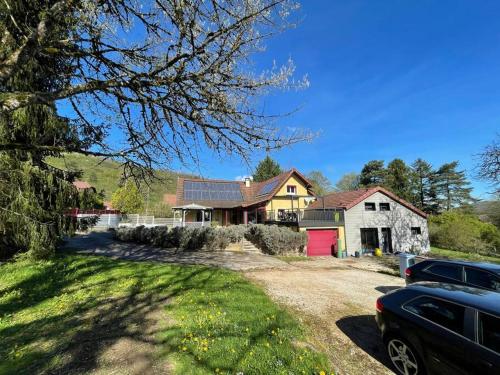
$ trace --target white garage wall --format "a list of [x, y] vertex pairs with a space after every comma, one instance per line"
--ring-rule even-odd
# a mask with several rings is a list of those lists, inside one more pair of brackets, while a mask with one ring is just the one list
[[[380, 192], [377, 192], [345, 212], [345, 230], [347, 250], [349, 254], [354, 254], [355, 251], [361, 250], [361, 239], [360, 228], [378, 228], [379, 243], [381, 244], [382, 234], [380, 229], [386, 227], [391, 228], [393, 251], [409, 251], [413, 248], [425, 251], [430, 250], [430, 245], [428, 231], [427, 220], [419, 215]], [[376, 211], [365, 211], [364, 202], [372, 202], [376, 204]], [[382, 202], [390, 203], [391, 211], [379, 211], [379, 205]], [[421, 235], [411, 235], [411, 227], [421, 227]]]

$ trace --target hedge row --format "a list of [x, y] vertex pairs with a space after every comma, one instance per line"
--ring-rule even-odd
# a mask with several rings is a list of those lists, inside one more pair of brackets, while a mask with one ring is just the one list
[[170, 229], [164, 226], [150, 227], [139, 226], [134, 228], [118, 228], [115, 232], [115, 238], [122, 241], [148, 244], [165, 248], [175, 248], [185, 250], [198, 250], [203, 248], [212, 251], [225, 249], [231, 243], [237, 243], [246, 238], [253, 243], [264, 253], [277, 254], [302, 253], [307, 241], [306, 233], [297, 233], [285, 227], [271, 226], [258, 224], [256, 225], [237, 225], [225, 227], [215, 227], [190, 228], [175, 227]]

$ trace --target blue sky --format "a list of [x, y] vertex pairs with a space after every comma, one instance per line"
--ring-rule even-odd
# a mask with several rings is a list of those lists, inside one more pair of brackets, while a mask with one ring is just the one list
[[[280, 93], [266, 99], [265, 104], [270, 111], [284, 112], [297, 107], [301, 108], [297, 113], [280, 121], [283, 126], [307, 128], [322, 134], [311, 143], [301, 144], [271, 154], [284, 168], [295, 167], [302, 171], [320, 170], [333, 182], [349, 171], [359, 172], [365, 162], [374, 159], [390, 160], [399, 157], [409, 163], [421, 156], [436, 166], [456, 159], [473, 176], [474, 156], [500, 132], [500, 1], [421, 1], [400, 0], [368, 1], [353, 1], [311, 0], [302, 2], [301, 21], [297, 28], [288, 31], [269, 42], [267, 52], [256, 57], [257, 67], [269, 67], [274, 59], [283, 63], [291, 56], [297, 67], [297, 76], [308, 75], [311, 85], [308, 90]], [[238, 160], [215, 161], [206, 159], [201, 172], [208, 177], [229, 178], [252, 172]], [[484, 183], [472, 180], [476, 196], [486, 198], [488, 189]], [[256, 161], [265, 155], [256, 155]]]

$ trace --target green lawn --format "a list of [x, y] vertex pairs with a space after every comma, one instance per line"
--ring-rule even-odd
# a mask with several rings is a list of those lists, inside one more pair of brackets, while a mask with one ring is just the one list
[[482, 255], [478, 254], [463, 252], [452, 250], [444, 249], [436, 247], [431, 247], [431, 251], [429, 255], [433, 257], [446, 258], [455, 259], [459, 259], [471, 261], [500, 263], [500, 257], [495, 257]]
[[[180, 266], [143, 262], [120, 261], [103, 257], [68, 255], [58, 255], [54, 260], [36, 263], [7, 263], [0, 267], [0, 374], [53, 372], [62, 373], [78, 372], [121, 373], [116, 368], [102, 367], [101, 358], [112, 344], [123, 338], [154, 346], [153, 361], [169, 364], [168, 369], [180, 374], [231, 373], [258, 374], [262, 373], [295, 374], [310, 374], [328, 372], [328, 362], [325, 356], [311, 349], [298, 322], [285, 311], [276, 305], [256, 286], [250, 283], [237, 273], [221, 269], [196, 266]], [[144, 338], [145, 322], [158, 305], [161, 323], [154, 325], [154, 340]], [[127, 357], [134, 355], [135, 349], [133, 345], [128, 349]]]

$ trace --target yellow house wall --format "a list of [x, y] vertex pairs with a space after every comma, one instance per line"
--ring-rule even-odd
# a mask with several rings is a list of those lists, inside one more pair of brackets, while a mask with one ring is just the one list
[[[272, 199], [267, 202], [266, 206], [266, 210], [271, 211], [271, 210], [288, 209], [292, 209], [292, 200], [287, 193], [286, 189], [287, 185], [293, 185], [297, 186], [297, 196], [313, 196], [309, 194], [306, 187], [301, 180], [297, 179], [295, 176], [291, 176], [287, 181], [275, 195]], [[306, 203], [305, 198], [301, 197], [300, 198], [294, 197], [293, 202], [293, 208], [296, 209], [298, 208], [303, 209], [306, 207]]]

